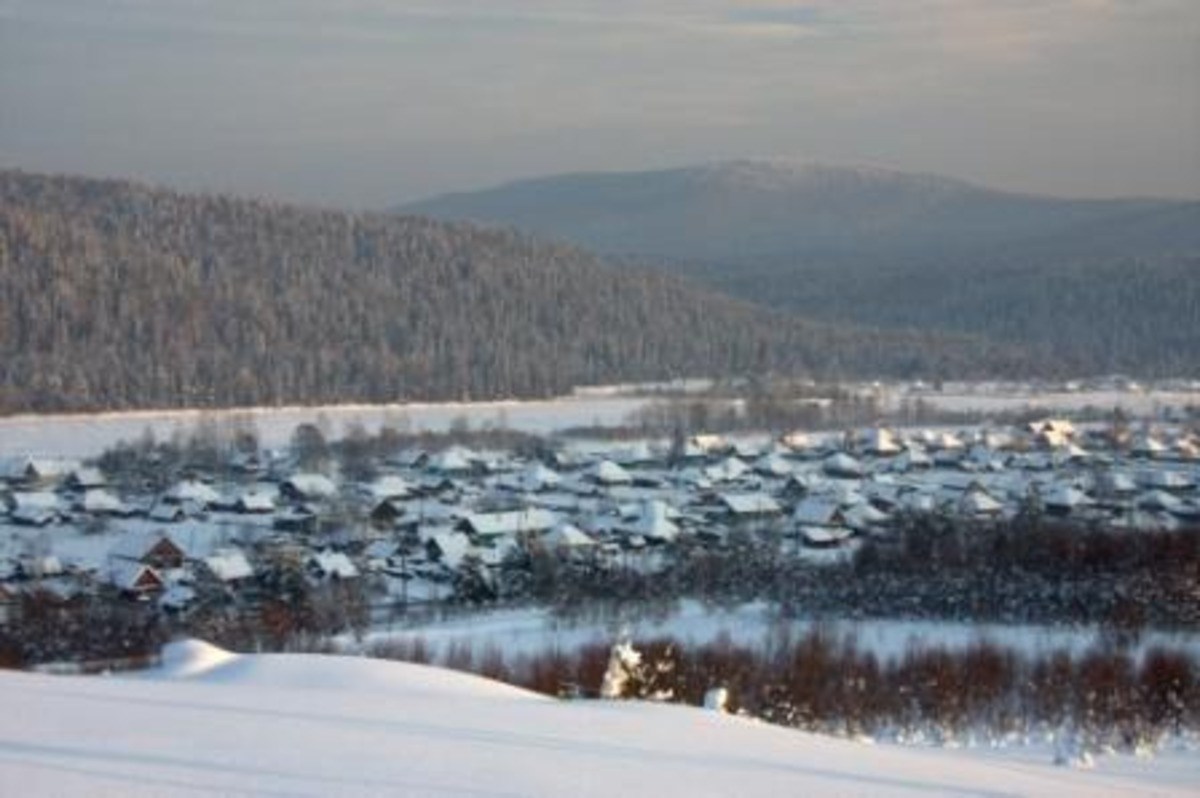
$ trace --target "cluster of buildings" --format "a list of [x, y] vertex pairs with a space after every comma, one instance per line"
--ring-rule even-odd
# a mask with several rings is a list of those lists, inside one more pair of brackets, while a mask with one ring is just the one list
[[661, 569], [681, 546], [724, 548], [735, 533], [771, 536], [785, 554], [819, 563], [843, 558], [869, 535], [885, 536], [905, 514], [940, 513], [981, 522], [1033, 511], [1081, 524], [1138, 530], [1200, 525], [1200, 439], [1180, 427], [1125, 433], [1050, 420], [1017, 428], [903, 431], [874, 428], [833, 435], [790, 434], [777, 439], [696, 435], [685, 441], [594, 445], [570, 444], [538, 460], [453, 446], [439, 451], [403, 450], [371, 464], [369, 480], [341, 478], [335, 459], [322, 468], [301, 468], [290, 454], [235, 454], [220, 475], [185, 468], [166, 490], [146, 492], [89, 464], [31, 458], [8, 462], [0, 473], [0, 624], [9, 621], [21, 595], [32, 591], [64, 603], [102, 594], [157, 604], [170, 613], [187, 613], [205, 602], [255, 602], [263, 596], [265, 573], [283, 563], [312, 584], [358, 584], [378, 606], [439, 601], [453, 597], [456, 573], [468, 567], [485, 580], [494, 578], [510, 557], [534, 548], [596, 567]]

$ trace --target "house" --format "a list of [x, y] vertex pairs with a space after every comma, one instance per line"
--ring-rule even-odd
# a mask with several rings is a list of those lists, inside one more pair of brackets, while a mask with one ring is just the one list
[[192, 516], [202, 514], [200, 508], [192, 504], [184, 505], [171, 503], [163, 501], [156, 504], [147, 515], [149, 519], [158, 523], [179, 523]]
[[562, 478], [558, 473], [539, 462], [532, 464], [520, 473], [506, 477], [497, 484], [504, 489], [517, 492], [538, 493], [556, 489], [562, 483]]
[[303, 534], [313, 534], [317, 531], [319, 518], [317, 509], [307, 504], [300, 504], [274, 516], [272, 523], [274, 529], [284, 532]]
[[853, 537], [853, 531], [846, 527], [838, 526], [802, 526], [799, 530], [802, 544], [807, 548], [820, 549], [832, 549], [841, 547]]
[[631, 518], [623, 519], [617, 524], [617, 529], [629, 537], [639, 537], [648, 542], [661, 543], [673, 542], [680, 535], [680, 529], [672, 519], [673, 510], [662, 500], [648, 500], [640, 503], [636, 512]]
[[814, 496], [805, 499], [798, 504], [793, 512], [792, 519], [801, 529], [808, 527], [847, 527], [847, 522], [840, 502], [825, 496]]
[[1174, 492], [1188, 491], [1196, 486], [1195, 478], [1186, 471], [1163, 468], [1153, 468], [1140, 470], [1137, 475], [1137, 481], [1140, 486], [1147, 489]]
[[782, 514], [782, 509], [774, 498], [764, 493], [751, 493], [737, 494], [723, 493], [718, 496], [718, 500], [728, 516], [735, 520], [758, 519], [776, 516]]
[[246, 582], [254, 577], [254, 568], [242, 550], [232, 547], [225, 547], [216, 550], [210, 555], [201, 559], [201, 562], [209, 574], [218, 581], [225, 584], [234, 585]]
[[167, 532], [159, 530], [150, 532], [130, 531], [119, 538], [109, 551], [109, 558], [142, 563], [161, 570], [178, 568], [182, 566], [186, 556], [183, 548], [175, 542]]
[[62, 576], [66, 571], [61, 561], [57, 556], [46, 554], [21, 557], [17, 564], [17, 572], [22, 578], [32, 580], [42, 580]]
[[555, 551], [571, 553], [589, 551], [596, 547], [596, 541], [587, 534], [574, 525], [568, 522], [562, 522], [543, 535], [541, 539], [543, 544], [548, 548]]
[[429, 534], [426, 543], [426, 547], [429, 558], [438, 562], [447, 568], [452, 570], [458, 568], [462, 561], [472, 550], [471, 541], [465, 533], [449, 529], [443, 529]]
[[379, 502], [395, 499], [406, 499], [413, 495], [415, 491], [413, 485], [399, 475], [389, 474], [380, 477], [370, 484], [368, 488], [368, 493], [371, 498]]
[[77, 503], [77, 509], [92, 516], [103, 516], [127, 518], [136, 514], [137, 510], [121, 501], [116, 495], [107, 490], [100, 488], [89, 488]]
[[959, 514], [974, 518], [984, 518], [1000, 516], [1004, 509], [1004, 505], [996, 499], [985, 489], [981, 486], [976, 485], [963, 492], [955, 503], [954, 508]]
[[855, 458], [843, 452], [839, 452], [831, 455], [822, 461], [822, 469], [826, 475], [834, 478], [845, 479], [854, 479], [863, 477], [866, 471], [862, 464]]
[[771, 453], [764, 455], [754, 462], [753, 467], [754, 471], [767, 477], [785, 478], [794, 472], [793, 464], [785, 459], [777, 453]]
[[1145, 431], [1134, 438], [1130, 446], [1130, 455], [1137, 458], [1152, 459], [1159, 459], [1165, 457], [1169, 451], [1169, 447], [1152, 434]]
[[70, 490], [80, 492], [104, 488], [108, 485], [107, 479], [99, 468], [91, 467], [79, 467], [72, 470], [68, 475], [64, 484]]
[[868, 532], [878, 530], [884, 527], [890, 519], [888, 515], [877, 508], [869, 502], [862, 502], [854, 505], [842, 512], [845, 525], [856, 532]]
[[12, 507], [10, 511], [10, 520], [15, 524], [25, 526], [43, 527], [63, 519], [64, 515], [59, 498], [56, 494], [48, 492], [22, 492], [12, 494], [11, 499]]
[[198, 506], [203, 509], [220, 502], [220, 494], [210, 486], [197, 480], [185, 480], [175, 484], [163, 497], [164, 502], [180, 505], [188, 504]]
[[736, 481], [750, 473], [752, 469], [743, 461], [736, 456], [732, 455], [718, 463], [703, 469], [704, 476], [714, 483]]
[[1058, 484], [1041, 496], [1041, 501], [1046, 511], [1051, 514], [1064, 516], [1088, 507], [1092, 506], [1093, 502], [1083, 491], [1072, 485]]
[[11, 481], [19, 483], [29, 489], [42, 489], [51, 487], [63, 481], [74, 470], [78, 469], [79, 464], [74, 461], [46, 458], [25, 458], [11, 464], [8, 477]]
[[386, 498], [377, 502], [370, 511], [369, 517], [372, 524], [381, 529], [386, 529], [395, 525], [405, 514], [405, 507], [402, 502], [392, 498]]
[[877, 457], [891, 457], [901, 453], [902, 448], [895, 436], [890, 430], [883, 428], [872, 428], [863, 432], [858, 441], [860, 450], [866, 454]]
[[905, 472], [915, 470], [920, 470], [932, 468], [934, 464], [933, 460], [922, 447], [914, 444], [905, 448], [891, 463], [891, 469], [895, 472]]
[[322, 501], [334, 498], [338, 492], [337, 487], [333, 481], [324, 475], [313, 473], [301, 473], [290, 476], [280, 484], [280, 493], [289, 500], [305, 502]]
[[458, 446], [453, 446], [438, 453], [429, 459], [425, 466], [426, 470], [444, 476], [466, 476], [474, 470], [474, 455], [470, 451]]
[[147, 564], [133, 560], [118, 558], [111, 558], [102, 574], [104, 580], [125, 594], [142, 596], [163, 591], [166, 582], [156, 569]]
[[339, 581], [353, 579], [359, 577], [359, 570], [345, 553], [327, 549], [310, 554], [305, 563], [309, 573], [318, 579]]
[[609, 460], [602, 460], [590, 469], [587, 476], [594, 483], [607, 486], [632, 484], [633, 478], [626, 469]]
[[496, 538], [507, 535], [518, 536], [522, 534], [541, 533], [553, 528], [558, 520], [556, 515], [550, 511], [538, 508], [528, 508], [514, 511], [486, 513], [471, 513], [464, 515], [460, 523], [460, 528], [480, 538]]
[[256, 491], [248, 491], [239, 495], [232, 505], [233, 512], [244, 515], [267, 515], [275, 512], [277, 508], [273, 497], [268, 493]]

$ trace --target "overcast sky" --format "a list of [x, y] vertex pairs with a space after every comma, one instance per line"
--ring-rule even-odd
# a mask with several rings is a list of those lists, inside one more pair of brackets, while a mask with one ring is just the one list
[[949, 174], [1007, 188], [1068, 195], [1200, 195], [1200, 0], [814, 0], [810, 2], [672, 0], [0, 0], [0, 167], [146, 178], [157, 183], [356, 207], [382, 206], [441, 192], [560, 171], [638, 169], [759, 155], [874, 164]]

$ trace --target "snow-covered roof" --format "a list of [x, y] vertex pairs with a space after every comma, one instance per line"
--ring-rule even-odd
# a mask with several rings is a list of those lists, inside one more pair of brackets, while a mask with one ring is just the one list
[[746, 494], [720, 494], [720, 500], [728, 509], [732, 513], [736, 515], [771, 515], [781, 513], [782, 509], [776, 500], [768, 494], [762, 493], [750, 493]]
[[86, 491], [79, 506], [86, 512], [92, 514], [109, 514], [121, 515], [129, 513], [129, 507], [117, 496], [109, 491], [97, 488], [93, 488]]
[[804, 540], [813, 545], [828, 545], [840, 543], [850, 538], [854, 534], [851, 529], [839, 526], [802, 526], [799, 531]]
[[576, 549], [589, 548], [596, 545], [595, 541], [588, 535], [573, 524], [566, 522], [561, 522], [543, 536], [542, 540], [549, 547], [563, 549]]
[[829, 526], [842, 524], [844, 520], [841, 503], [823, 496], [812, 496], [801, 501], [796, 507], [792, 516], [795, 521], [803, 525]]
[[975, 488], [965, 492], [957, 501], [957, 510], [966, 515], [991, 515], [998, 514], [1004, 509], [1004, 505], [983, 489]]
[[244, 553], [240, 549], [228, 547], [215, 550], [210, 556], [203, 558], [203, 562], [218, 580], [225, 582], [235, 581], [252, 577], [254, 573], [253, 567]]
[[109, 549], [109, 558], [114, 558], [138, 561], [146, 556], [163, 542], [179, 551], [182, 555], [184, 549], [173, 537], [163, 530], [146, 530], [136, 529], [127, 531], [120, 536]]
[[306, 499], [328, 499], [337, 495], [337, 486], [330, 478], [322, 474], [310, 473], [299, 473], [291, 476], [283, 482], [283, 487]]
[[164, 496], [166, 500], [177, 503], [191, 502], [204, 507], [220, 501], [220, 497], [217, 491], [207, 484], [194, 480], [184, 480], [174, 485]]
[[375, 480], [369, 487], [369, 493], [375, 499], [380, 501], [388, 499], [405, 498], [413, 493], [413, 486], [402, 477], [397, 475], [384, 475]]
[[843, 452], [837, 452], [826, 458], [822, 463], [822, 468], [826, 474], [836, 477], [861, 477], [865, 472], [863, 465], [855, 458]]
[[792, 463], [777, 454], [772, 453], [763, 456], [756, 460], [753, 467], [758, 472], [766, 475], [778, 477], [785, 477], [793, 472], [794, 468]]
[[344, 579], [351, 579], [359, 576], [359, 570], [345, 553], [328, 550], [311, 553], [308, 559], [309, 564], [321, 575], [326, 577]]
[[485, 537], [544, 531], [552, 528], [557, 521], [557, 516], [550, 511], [538, 508], [529, 508], [515, 511], [488, 513], [471, 513], [464, 515], [463, 521], [469, 525], [475, 534]]
[[752, 470], [745, 462], [735, 456], [729, 456], [717, 464], [704, 468], [704, 475], [714, 482], [723, 482], [736, 481]]
[[589, 471], [589, 476], [596, 482], [609, 485], [620, 484], [632, 484], [632, 476], [621, 466], [609, 460], [602, 460]]
[[240, 511], [248, 513], [270, 513], [276, 510], [275, 498], [265, 492], [255, 491], [248, 491], [241, 494], [235, 502]]
[[472, 549], [471, 541], [466, 534], [448, 529], [444, 529], [431, 533], [426, 540], [431, 545], [436, 547], [440, 561], [449, 568], [457, 568]]
[[95, 467], [79, 467], [72, 470], [69, 476], [70, 483], [79, 488], [98, 488], [107, 485], [107, 479], [99, 468]]
[[102, 574], [109, 583], [122, 590], [129, 591], [140, 591], [157, 589], [162, 587], [164, 582], [160, 574], [152, 567], [130, 559], [114, 558], [109, 560]]
[[459, 473], [471, 471], [474, 456], [470, 451], [458, 446], [453, 446], [431, 457], [426, 466], [428, 470], [439, 473]]
[[670, 518], [672, 508], [664, 502], [659, 500], [648, 500], [640, 504], [637, 516], [631, 521], [622, 522], [620, 528], [626, 533], [660, 541], [673, 541], [678, 537], [679, 528]]

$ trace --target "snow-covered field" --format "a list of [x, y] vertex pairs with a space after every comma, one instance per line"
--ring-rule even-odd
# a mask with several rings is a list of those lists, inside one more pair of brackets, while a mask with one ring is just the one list
[[647, 401], [641, 398], [620, 396], [567, 397], [554, 400], [390, 405], [341, 405], [318, 407], [280, 407], [211, 411], [188, 410], [56, 415], [24, 415], [0, 418], [0, 456], [91, 457], [121, 441], [136, 441], [149, 429], [158, 440], [169, 440], [173, 435], [189, 433], [203, 421], [255, 429], [263, 446], [277, 447], [287, 443], [297, 425], [308, 423], [320, 424], [334, 437], [341, 437], [348, 425], [361, 424], [368, 432], [376, 433], [384, 424], [413, 431], [445, 432], [463, 418], [476, 430], [489, 425], [540, 434], [580, 425], [617, 426]]
[[1100, 756], [1091, 770], [1055, 767], [1048, 752], [1037, 748], [943, 750], [867, 744], [817, 736], [687, 707], [613, 702], [560, 702], [473, 677], [420, 666], [314, 655], [233, 656], [194, 642], [171, 646], [164, 668], [143, 675], [122, 677], [60, 677], [0, 672], [0, 793], [30, 796], [337, 795], [545, 796], [1031, 795], [1076, 796], [1194, 794], [1200, 779], [1200, 757], [1185, 750], [1167, 750], [1152, 758]]
[[[340, 437], [349, 425], [360, 424], [371, 433], [386, 425], [417, 431], [443, 432], [464, 419], [473, 428], [491, 426], [544, 434], [579, 426], [615, 427], [627, 423], [631, 415], [654, 399], [635, 393], [639, 386], [579, 389], [574, 395], [551, 400], [377, 405], [338, 405], [319, 407], [275, 407], [211, 411], [189, 410], [57, 415], [23, 415], [0, 418], [0, 456], [90, 457], [119, 442], [136, 440], [148, 429], [161, 441], [192, 430], [201, 422], [253, 427], [266, 447], [285, 445], [298, 424], [321, 423], [332, 436]], [[944, 393], [914, 392], [900, 385], [875, 389], [885, 407], [898, 408], [904, 399], [918, 399], [937, 409], [997, 413], [1036, 409], [1050, 414], [1092, 407], [1105, 408], [1121, 407], [1135, 416], [1155, 416], [1165, 409], [1200, 404], [1200, 391], [1181, 388], [1158, 390], [1039, 392], [1018, 386], [952, 385]]]

